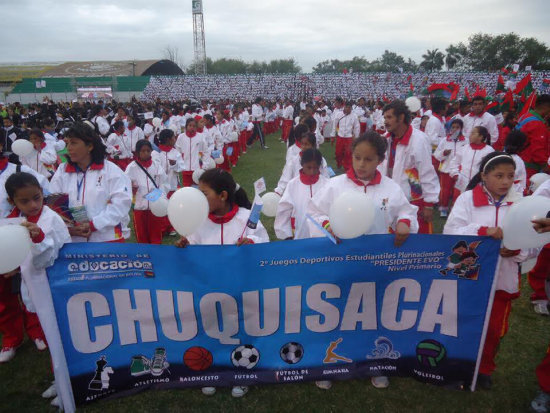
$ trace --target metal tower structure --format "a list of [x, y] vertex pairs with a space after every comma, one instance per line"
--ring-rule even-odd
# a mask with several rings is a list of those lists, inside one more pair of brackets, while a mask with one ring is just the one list
[[192, 0], [193, 27], [194, 43], [194, 58], [195, 74], [207, 74], [206, 59], [205, 38], [203, 13], [202, 0]]

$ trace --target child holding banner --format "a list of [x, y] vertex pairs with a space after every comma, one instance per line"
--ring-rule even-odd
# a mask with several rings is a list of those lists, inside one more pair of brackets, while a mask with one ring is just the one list
[[289, 181], [285, 191], [278, 205], [274, 226], [275, 233], [279, 239], [298, 239], [309, 238], [309, 228], [306, 222], [306, 215], [307, 207], [311, 198], [330, 180], [319, 172], [324, 160], [320, 151], [314, 148], [310, 148], [302, 152], [300, 158], [302, 167], [299, 171], [298, 175]]
[[[21, 225], [27, 228], [32, 241], [30, 253], [20, 267], [22, 276], [21, 291], [26, 317], [31, 317], [34, 321], [34, 328], [27, 330], [39, 349], [46, 349], [45, 340], [50, 344], [54, 368], [59, 365], [59, 356], [64, 359], [52, 300], [45, 268], [52, 265], [63, 245], [72, 241], [68, 230], [62, 218], [48, 207], [44, 205], [44, 201], [42, 189], [37, 179], [29, 173], [22, 172], [13, 174], [6, 180], [5, 187], [10, 202], [14, 207], [9, 218], [24, 217], [25, 221]], [[57, 396], [54, 385], [43, 394], [47, 398]], [[22, 339], [22, 320], [20, 327]], [[11, 348], [12, 353], [15, 354], [15, 348]], [[6, 349], [1, 349], [4, 354]]]
[[[366, 194], [375, 204], [375, 215], [373, 224], [367, 234], [382, 234], [390, 232], [395, 233], [395, 245], [399, 246], [405, 242], [409, 234], [418, 232], [417, 207], [409, 203], [401, 187], [391, 179], [382, 175], [376, 168], [384, 161], [387, 148], [387, 140], [374, 131], [369, 131], [353, 141], [351, 149], [352, 153], [352, 167], [344, 174], [332, 178], [310, 201], [308, 211], [312, 218], [332, 233], [329, 220], [329, 209], [333, 202], [343, 193], [349, 191], [358, 191]], [[372, 384], [378, 388], [385, 388], [389, 386], [389, 379], [384, 376], [371, 378]], [[330, 381], [318, 381], [317, 386], [323, 389], [328, 389], [332, 386]], [[320, 236], [320, 231], [313, 226], [309, 226], [312, 236]]]
[[[209, 212], [208, 219], [192, 234], [188, 238], [182, 237], [176, 242], [176, 246], [185, 247], [190, 244], [209, 245], [238, 245], [269, 242], [269, 237], [263, 225], [259, 221], [256, 228], [252, 229], [247, 226], [251, 204], [244, 190], [236, 184], [231, 174], [221, 169], [209, 169], [202, 174], [199, 180], [199, 188], [207, 198], [209, 206]], [[248, 386], [234, 386], [231, 393], [233, 397], [243, 397], [248, 391]], [[203, 387], [202, 392], [206, 395], [213, 395], [216, 391], [216, 387]]]
[[[443, 234], [468, 235], [483, 235], [498, 239], [503, 239], [503, 232], [500, 226], [512, 204], [523, 196], [514, 190], [515, 171], [516, 167], [514, 160], [511, 155], [501, 152], [491, 152], [482, 159], [478, 172], [468, 185], [467, 190], [458, 197], [444, 228]], [[496, 368], [495, 359], [500, 340], [506, 333], [508, 329], [508, 318], [510, 313], [512, 300], [519, 296], [519, 289], [520, 273], [518, 269], [518, 263], [528, 258], [527, 251], [521, 250], [512, 251], [502, 247], [500, 251], [500, 261], [498, 267], [496, 290], [493, 303], [479, 370], [478, 383], [483, 389], [490, 389], [492, 385], [491, 375]], [[468, 250], [464, 254], [477, 259], [475, 250]]]

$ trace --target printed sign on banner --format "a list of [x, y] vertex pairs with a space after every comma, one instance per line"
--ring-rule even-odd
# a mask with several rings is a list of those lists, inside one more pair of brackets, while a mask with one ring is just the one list
[[[500, 242], [484, 237], [429, 235], [412, 235], [401, 248], [394, 248], [392, 235], [372, 235], [334, 244], [324, 238], [240, 246], [193, 246], [183, 249], [167, 246], [136, 244], [68, 244], [62, 250], [57, 261], [48, 271], [56, 313], [76, 405], [141, 389], [160, 388], [246, 385], [317, 380], [339, 380], [371, 376], [407, 376], [437, 384], [470, 384], [475, 376], [493, 291], [493, 282]], [[463, 259], [456, 245], [465, 240], [475, 254]]]

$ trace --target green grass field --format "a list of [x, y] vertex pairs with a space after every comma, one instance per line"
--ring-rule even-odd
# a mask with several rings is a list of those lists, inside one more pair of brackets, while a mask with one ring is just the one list
[[[549, 341], [548, 328], [549, 319], [534, 314], [529, 304], [530, 289], [524, 279], [525, 288], [521, 298], [515, 301], [510, 320], [510, 330], [507, 336], [503, 339], [497, 361], [498, 368], [493, 377], [493, 390], [470, 392], [444, 389], [406, 378], [392, 378], [389, 389], [380, 390], [373, 388], [368, 379], [336, 382], [330, 391], [320, 390], [312, 383], [254, 386], [243, 399], [233, 399], [228, 388], [220, 388], [214, 397], [203, 396], [199, 389], [148, 391], [132, 396], [108, 401], [100, 401], [78, 411], [99, 413], [110, 412], [169, 412], [192, 411], [255, 412], [398, 412], [402, 411], [427, 412], [528, 412], [528, 407], [538, 388], [534, 371], [536, 366], [544, 355]], [[52, 377], [48, 352], [38, 353], [33, 344], [27, 341], [18, 351], [15, 359], [0, 367], [0, 412], [51, 412], [55, 410], [39, 395], [47, 388]], [[284, 161], [286, 147], [278, 141], [278, 135], [271, 135], [267, 138], [268, 150], [260, 150], [257, 144], [242, 157], [233, 172], [237, 182], [246, 189], [249, 195], [253, 194], [252, 182], [264, 175], [269, 190], [276, 186]], [[324, 143], [322, 150], [327, 161], [334, 167], [334, 147]], [[262, 221], [274, 240], [273, 220], [263, 217]], [[438, 218], [435, 226], [436, 232], [441, 232], [443, 221]], [[165, 243], [171, 243], [174, 239], [166, 238]]]

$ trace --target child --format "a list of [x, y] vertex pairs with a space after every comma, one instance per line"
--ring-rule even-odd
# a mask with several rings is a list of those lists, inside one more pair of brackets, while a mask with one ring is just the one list
[[454, 194], [455, 198], [461, 193], [465, 191], [468, 184], [479, 169], [480, 161], [487, 155], [495, 150], [487, 144], [490, 138], [490, 134], [486, 128], [482, 126], [477, 126], [472, 129], [470, 136], [470, 144], [463, 146], [461, 150], [457, 151], [456, 155], [451, 161], [449, 172], [450, 176], [455, 179], [455, 185]]
[[124, 171], [133, 158], [133, 149], [127, 135], [125, 135], [125, 126], [122, 120], [114, 122], [113, 127], [114, 132], [109, 135], [106, 142], [107, 152], [109, 155], [109, 160], [117, 165]]
[[348, 102], [344, 105], [343, 115], [336, 123], [336, 134], [337, 136], [336, 141], [335, 156], [338, 168], [343, 168], [346, 172], [351, 166], [351, 148], [353, 139], [359, 137], [360, 125], [357, 116], [351, 112], [352, 108], [352, 104]]
[[36, 171], [47, 179], [51, 178], [55, 172], [57, 159], [57, 153], [53, 144], [46, 142], [43, 132], [37, 128], [31, 130], [29, 139], [35, 149], [28, 155], [20, 158], [21, 163]]
[[320, 151], [314, 148], [304, 149], [300, 158], [301, 168], [298, 175], [290, 180], [282, 197], [278, 205], [274, 226], [275, 233], [279, 239], [302, 239], [310, 237], [309, 231], [309, 227], [306, 221], [306, 213], [309, 200], [330, 180], [319, 172], [324, 160]]
[[527, 176], [525, 164], [522, 158], [518, 155], [527, 145], [527, 136], [522, 132], [518, 130], [512, 130], [507, 135], [505, 141], [505, 152], [511, 155], [516, 165], [514, 185], [515, 191], [524, 195], [527, 187]]
[[233, 129], [232, 124], [228, 121], [227, 116], [219, 109], [216, 113], [216, 126], [222, 138], [222, 142], [220, 146], [216, 145], [218, 150], [220, 150], [224, 158], [223, 163], [217, 165], [217, 167], [231, 173], [231, 165], [230, 158], [227, 154], [227, 150], [230, 144], [230, 134]]
[[463, 121], [459, 119], [455, 119], [451, 121], [451, 128], [450, 133], [447, 138], [441, 141], [438, 146], [433, 155], [440, 163], [439, 167], [440, 173], [440, 182], [441, 188], [439, 204], [440, 217], [447, 217], [450, 203], [453, 193], [455, 183], [449, 174], [451, 161], [455, 157], [457, 152], [464, 146], [468, 144], [462, 133]]
[[[250, 213], [249, 209], [251, 205], [244, 190], [236, 184], [231, 174], [221, 169], [209, 169], [202, 174], [199, 181], [199, 188], [207, 198], [209, 206], [209, 212], [208, 219], [192, 234], [188, 238], [182, 237], [177, 241], [176, 246], [184, 247], [190, 244], [207, 245], [238, 245], [269, 242], [268, 234], [262, 223], [258, 222], [256, 229], [251, 229], [247, 225]], [[232, 391], [232, 397], [243, 397], [248, 391], [248, 386], [233, 386]], [[216, 391], [216, 387], [203, 387], [202, 392], [206, 395], [213, 395]]]
[[179, 135], [176, 142], [175, 147], [181, 154], [183, 159], [184, 165], [182, 175], [182, 185], [185, 187], [193, 185], [192, 176], [194, 170], [200, 168], [200, 160], [205, 157], [210, 157], [210, 152], [208, 149], [208, 142], [207, 144], [205, 134], [197, 134], [197, 121], [193, 118], [189, 118], [186, 122], [186, 128], [185, 132]]
[[[500, 152], [493, 152], [486, 155], [481, 161], [479, 171], [471, 181], [465, 191], [457, 199], [442, 233], [457, 235], [485, 235], [497, 239], [503, 239], [503, 233], [500, 227], [512, 203], [522, 197], [514, 191], [515, 163], [510, 155]], [[500, 261], [495, 294], [479, 371], [478, 384], [483, 388], [488, 389], [492, 386], [491, 376], [496, 367], [495, 358], [500, 340], [508, 330], [508, 318], [512, 301], [519, 296], [519, 285], [520, 275], [518, 263], [526, 259], [527, 255], [523, 250], [512, 251], [502, 247], [500, 251]]]
[[[310, 132], [303, 135], [297, 143], [298, 147], [302, 150], [287, 160], [277, 186], [274, 191], [279, 195], [283, 194], [289, 181], [293, 178], [298, 176], [302, 167], [301, 162], [301, 157], [304, 151], [312, 148], [316, 148], [316, 135]], [[327, 178], [330, 178], [327, 168], [327, 161], [322, 157], [321, 166], [321, 174]]]
[[135, 191], [135, 202], [133, 211], [134, 215], [134, 223], [136, 238], [138, 243], [161, 244], [162, 240], [163, 227], [165, 222], [164, 217], [158, 217], [153, 214], [150, 209], [150, 202], [144, 197], [156, 188], [161, 189], [165, 195], [169, 189], [168, 178], [161, 162], [154, 162], [151, 156], [152, 150], [152, 144], [148, 141], [143, 139], [137, 142], [136, 147], [137, 159], [131, 162], [128, 166], [125, 173], [132, 182], [132, 187]]
[[182, 172], [184, 168], [183, 159], [181, 155], [174, 147], [176, 139], [174, 133], [171, 129], [163, 129], [159, 135], [159, 146], [160, 152], [152, 152], [152, 158], [154, 162], [158, 162], [161, 166], [167, 178], [167, 195], [169, 199], [173, 192], [177, 190], [178, 186], [178, 173]]
[[[342, 193], [352, 190], [364, 193], [375, 203], [375, 218], [368, 234], [385, 234], [391, 231], [395, 233], [395, 245], [399, 246], [405, 242], [410, 232], [414, 233], [418, 232], [417, 207], [410, 204], [400, 186], [390, 178], [381, 175], [377, 168], [384, 160], [387, 147], [386, 139], [375, 132], [369, 131], [353, 141], [352, 149], [352, 167], [344, 174], [332, 178], [311, 200], [308, 207], [308, 213], [320, 224], [330, 232], [329, 211], [331, 205]], [[372, 384], [378, 388], [388, 387], [389, 383], [387, 377], [381, 376], [371, 378]], [[326, 381], [316, 382], [320, 388], [329, 389], [332, 383]], [[310, 226], [312, 236], [319, 236], [320, 232], [317, 228]]]
[[137, 126], [133, 116], [128, 115], [127, 117], [128, 125], [124, 132], [124, 136], [125, 142], [127, 142], [131, 149], [132, 153], [136, 153], [136, 145], [139, 140], [145, 139], [144, 131], [138, 126]]
[[[60, 343], [60, 337], [51, 334], [57, 329], [47, 328], [52, 326], [54, 312], [45, 268], [52, 265], [64, 243], [71, 242], [69, 233], [65, 224], [61, 217], [43, 204], [43, 191], [36, 177], [26, 172], [13, 173], [6, 181], [5, 188], [10, 202], [14, 207], [8, 218], [24, 217], [26, 221], [21, 224], [27, 228], [32, 241], [31, 252], [24, 262], [20, 266], [22, 278], [21, 293], [23, 300], [23, 310], [27, 332], [39, 350], [46, 350], [45, 341]], [[10, 331], [18, 337], [13, 337], [3, 330], [3, 346], [0, 356], [2, 362], [9, 361], [15, 354], [15, 350], [23, 340], [23, 319], [13, 319], [12, 324], [19, 331]], [[19, 307], [18, 299], [8, 304], [2, 298], [2, 304]], [[14, 275], [17, 271], [1, 276], [3, 284], [11, 279], [4, 277]], [[45, 326], [45, 336], [39, 323]], [[8, 344], [8, 338], [15, 341]]]
[[285, 159], [286, 163], [301, 151], [300, 142], [301, 138], [308, 133], [308, 126], [302, 123], [292, 129], [289, 136], [288, 142], [288, 146]]

